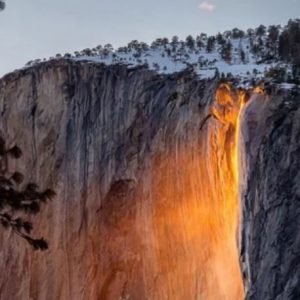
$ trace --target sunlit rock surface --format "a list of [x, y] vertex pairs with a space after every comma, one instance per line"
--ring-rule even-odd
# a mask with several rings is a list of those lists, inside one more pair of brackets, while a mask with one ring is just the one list
[[[276, 130], [276, 114], [266, 121], [268, 134], [261, 145], [251, 147], [260, 154], [253, 169], [258, 171], [258, 177], [252, 173], [245, 175], [251, 182], [239, 207], [238, 160], [239, 118], [243, 93], [231, 90], [226, 84], [217, 90], [218, 81], [201, 81], [189, 73], [159, 75], [141, 68], [129, 70], [122, 66], [103, 66], [98, 64], [73, 62], [61, 60], [42, 64], [7, 76], [0, 81], [1, 132], [11, 144], [17, 143], [23, 150], [24, 156], [10, 167], [23, 172], [29, 181], [36, 181], [43, 187], [53, 187], [57, 193], [56, 199], [46, 206], [35, 222], [35, 235], [47, 237], [51, 249], [45, 253], [36, 253], [22, 240], [8, 232], [0, 231], [0, 269], [1, 273], [0, 286], [1, 299], [113, 299], [154, 299], [184, 299], [241, 300], [244, 294], [239, 262], [238, 237], [238, 220], [242, 219], [241, 249], [242, 267], [248, 294], [253, 299], [268, 292], [269, 278], [265, 273], [272, 266], [264, 267], [260, 259], [271, 249], [280, 253], [279, 245], [268, 239], [268, 230], [276, 230], [271, 218], [268, 227], [260, 228], [268, 214], [261, 208], [257, 217], [254, 207], [260, 207], [272, 199], [265, 195], [269, 184], [276, 187], [283, 170], [291, 172], [282, 157], [282, 169], [271, 170], [279, 176], [268, 175], [268, 161], [274, 159], [267, 147], [280, 143], [282, 151], [286, 154], [285, 134]], [[273, 194], [277, 213], [281, 216], [274, 222], [283, 230], [294, 230], [283, 225], [287, 214], [281, 207], [284, 200]], [[288, 139], [291, 143], [289, 163], [293, 163], [297, 134]], [[297, 130], [296, 113], [294, 109], [288, 120]], [[285, 190], [296, 198], [298, 192]], [[298, 233], [292, 231], [290, 236], [295, 238]], [[264, 282], [264, 291], [258, 282]], [[277, 269], [282, 267], [277, 260]]]

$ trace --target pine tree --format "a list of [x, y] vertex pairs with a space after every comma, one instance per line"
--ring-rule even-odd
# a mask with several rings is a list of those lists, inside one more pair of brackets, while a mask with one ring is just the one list
[[246, 59], [245, 54], [245, 53], [243, 49], [240, 50], [240, 54], [241, 62], [244, 63], [245, 63], [245, 57]]
[[207, 40], [207, 44], [206, 51], [209, 53], [213, 51], [215, 44], [215, 38], [214, 36], [210, 36]]
[[297, 20], [290, 20], [284, 31], [281, 34], [279, 38], [278, 49], [278, 51], [280, 58], [300, 68], [300, 20], [296, 19]]
[[230, 41], [227, 42], [227, 43], [222, 46], [221, 51], [221, 55], [223, 59], [229, 63], [230, 61], [231, 63], [232, 53], [232, 45]]
[[195, 42], [194, 38], [190, 35], [189, 36], [188, 35], [186, 39], [186, 43], [187, 47], [191, 50], [194, 50], [195, 46]]
[[270, 50], [272, 55], [276, 55], [277, 53], [277, 43], [279, 36], [279, 30], [278, 26], [273, 26], [275, 25], [268, 27], [268, 47]]
[[202, 49], [204, 46], [205, 45], [201, 35], [198, 35], [196, 38], [196, 44], [198, 49]]
[[258, 61], [259, 53], [260, 55], [261, 48], [258, 44], [254, 44], [252, 47], [252, 52], [256, 58], [256, 61]]
[[290, 47], [290, 52], [291, 62], [299, 67], [300, 67], [300, 20], [293, 20], [288, 23], [288, 28]]
[[220, 77], [220, 73], [218, 68], [215, 69], [215, 73], [214, 77], [217, 79], [221, 78]]
[[278, 51], [279, 55], [282, 60], [288, 60], [289, 58], [289, 49], [290, 49], [288, 33], [285, 31], [280, 35], [279, 40]]
[[260, 37], [265, 35], [266, 33], [266, 27], [264, 25], [260, 25], [256, 30], [256, 35], [260, 36]]
[[244, 31], [241, 30], [237, 28], [234, 28], [232, 31], [232, 38], [236, 39], [241, 38], [243, 38], [245, 34]]
[[276, 43], [277, 40], [279, 35], [279, 30], [278, 26], [272, 25], [273, 26], [269, 26], [268, 31], [268, 36], [269, 40], [273, 42], [274, 43]]
[[35, 239], [30, 235], [33, 228], [33, 224], [22, 216], [37, 214], [40, 210], [42, 204], [50, 200], [55, 196], [55, 192], [49, 188], [42, 191], [39, 188], [35, 183], [28, 183], [24, 188], [20, 187], [25, 177], [19, 172], [10, 173], [8, 169], [9, 161], [11, 159], [18, 159], [22, 156], [22, 152], [19, 147], [15, 146], [11, 148], [7, 148], [4, 140], [0, 137], [0, 222], [4, 228], [9, 228], [16, 234], [27, 241], [35, 250], [44, 250], [48, 249], [48, 242], [43, 238]]
[[255, 31], [253, 29], [249, 28], [248, 30], [247, 28], [247, 33], [248, 37], [253, 37], [255, 33]]
[[218, 33], [216, 37], [217, 41], [219, 45], [223, 45], [227, 42], [226, 41], [222, 34], [220, 33]]
[[178, 36], [173, 36], [171, 42], [171, 46], [176, 48], [178, 46], [179, 40]]

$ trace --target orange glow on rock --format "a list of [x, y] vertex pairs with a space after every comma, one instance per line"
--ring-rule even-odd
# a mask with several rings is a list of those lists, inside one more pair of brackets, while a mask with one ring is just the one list
[[[246, 94], [242, 91], [233, 91], [228, 84], [222, 84], [217, 90], [214, 102], [211, 107], [210, 116], [200, 130], [195, 130], [196, 126], [182, 129], [182, 136], [172, 137], [165, 133], [168, 145], [172, 145], [161, 154], [153, 157], [151, 164], [151, 171], [153, 175], [149, 184], [149, 193], [151, 193], [152, 205], [147, 208], [141, 208], [143, 218], [141, 222], [143, 230], [144, 250], [143, 256], [145, 288], [149, 299], [161, 299], [240, 300], [244, 298], [244, 291], [239, 262], [239, 256], [237, 236], [239, 222], [238, 167], [238, 149], [239, 115], [245, 101]], [[195, 134], [188, 138], [185, 130], [194, 130]], [[185, 138], [184, 143], [178, 142]]]
[[108, 241], [101, 244], [101, 254], [105, 254], [106, 259], [101, 259], [97, 274], [100, 278], [100, 299], [116, 299], [121, 295], [130, 295], [130, 299], [181, 300], [241, 300], [245, 297], [239, 261], [238, 238], [239, 214], [239, 141], [240, 113], [246, 101], [246, 92], [232, 89], [229, 84], [222, 84], [217, 90], [212, 104], [199, 114], [199, 107], [191, 108], [188, 116], [174, 115], [169, 127], [163, 127], [154, 138], [152, 154], [145, 163], [147, 170], [145, 177], [141, 179], [141, 185], [126, 196], [112, 197], [102, 211], [102, 221], [106, 223], [101, 228], [101, 236], [108, 236]]
[[[220, 202], [225, 204], [220, 209], [221, 219], [224, 223], [221, 227], [215, 229], [219, 234], [220, 238], [215, 246], [219, 255], [216, 259], [222, 261], [223, 266], [215, 271], [221, 274], [219, 277], [220, 281], [220, 286], [223, 291], [224, 299], [244, 299], [244, 294], [243, 283], [239, 264], [238, 241], [237, 242], [240, 212], [239, 199], [239, 141], [240, 117], [242, 109], [245, 103], [246, 94], [245, 91], [233, 91], [228, 84], [222, 84], [217, 91], [215, 102], [212, 109], [213, 114], [220, 120], [223, 126], [216, 128], [217, 140], [223, 141], [224, 153], [224, 157], [219, 159], [217, 172], [219, 172], [219, 176], [223, 189], [218, 197]], [[222, 280], [227, 276], [231, 276], [231, 281], [229, 280], [222, 285]], [[225, 262], [230, 266], [231, 274], [225, 271], [226, 267]], [[218, 299], [212, 293], [211, 299]]]

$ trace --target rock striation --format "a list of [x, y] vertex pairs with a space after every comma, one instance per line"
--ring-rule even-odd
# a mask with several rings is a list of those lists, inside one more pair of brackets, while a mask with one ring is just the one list
[[300, 295], [300, 288], [299, 277], [300, 271], [299, 248], [299, 180], [300, 146], [299, 140], [300, 134], [300, 102], [299, 94], [277, 95], [272, 97], [258, 96], [252, 103], [252, 112], [255, 118], [248, 117], [248, 129], [253, 137], [248, 140], [246, 151], [248, 158], [248, 175], [242, 199], [243, 207], [241, 258], [244, 271], [246, 292], [246, 299], [264, 299], [269, 300], [278, 299], [298, 299]]

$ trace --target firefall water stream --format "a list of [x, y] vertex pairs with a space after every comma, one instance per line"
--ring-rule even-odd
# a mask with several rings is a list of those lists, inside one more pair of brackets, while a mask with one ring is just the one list
[[[152, 163], [153, 178], [151, 184], [151, 197], [155, 199], [152, 218], [154, 226], [153, 238], [147, 238], [148, 244], [143, 255], [146, 270], [144, 279], [149, 285], [146, 289], [152, 291], [148, 299], [159, 299], [240, 300], [244, 299], [244, 289], [239, 261], [238, 238], [238, 230], [240, 214], [239, 195], [239, 157], [238, 152], [240, 117], [240, 113], [245, 101], [246, 92], [231, 89], [229, 85], [223, 83], [218, 89], [208, 117], [205, 123], [198, 132], [198, 136], [183, 142], [185, 129], [181, 137], [176, 140], [171, 149], [169, 154]], [[155, 279], [154, 290], [152, 282], [153, 274], [160, 274], [159, 278]], [[149, 209], [144, 212], [144, 220], [148, 219]], [[145, 229], [149, 228], [149, 223], [145, 223]]]

